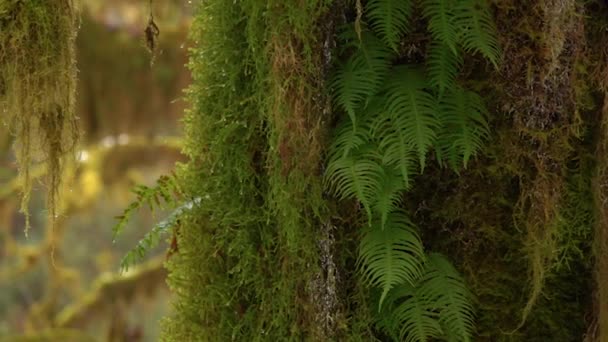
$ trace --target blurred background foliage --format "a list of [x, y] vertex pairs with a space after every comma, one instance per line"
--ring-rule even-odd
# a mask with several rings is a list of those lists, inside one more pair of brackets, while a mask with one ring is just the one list
[[116, 218], [135, 196], [129, 190], [136, 184], [153, 184], [158, 177], [171, 171], [176, 163], [184, 159], [180, 152], [181, 144], [179, 120], [185, 107], [181, 92], [189, 84], [189, 74], [186, 68], [188, 43], [186, 39], [192, 11], [190, 2], [174, 0], [153, 3], [154, 20], [161, 31], [153, 63], [143, 37], [150, 13], [149, 1], [133, 0], [82, 0], [82, 20], [77, 43], [77, 53], [79, 74], [77, 111], [84, 134], [78, 152], [78, 164], [67, 168], [65, 176], [69, 180], [61, 190], [60, 214], [54, 233], [48, 225], [44, 198], [45, 190], [39, 179], [44, 175], [45, 169], [31, 170], [35, 180], [30, 209], [32, 216], [32, 229], [27, 240], [24, 235], [24, 217], [19, 213], [20, 191], [14, 154], [11, 149], [12, 139], [5, 122], [0, 127], [0, 341], [154, 341], [158, 339], [158, 319], [169, 311], [164, 269], [160, 266], [166, 257], [160, 248], [151, 255], [149, 261], [120, 276], [119, 271], [120, 259], [164, 213], [141, 211], [130, 222], [120, 240], [112, 244], [112, 228]]

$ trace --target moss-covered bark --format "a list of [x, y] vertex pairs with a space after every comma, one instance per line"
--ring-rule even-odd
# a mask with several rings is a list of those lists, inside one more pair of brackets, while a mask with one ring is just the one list
[[[329, 1], [246, 1], [234, 2], [204, 1], [192, 29], [192, 39], [198, 44], [190, 56], [194, 82], [188, 93], [193, 107], [186, 117], [188, 162], [180, 171], [189, 195], [203, 199], [199, 207], [187, 215], [178, 229], [179, 252], [169, 261], [171, 287], [177, 294], [175, 314], [164, 322], [164, 339], [174, 341], [369, 340], [388, 338], [373, 327], [373, 309], [369, 310], [369, 290], [359, 283], [354, 264], [360, 220], [356, 203], [333, 203], [322, 191], [324, 155], [338, 112], [330, 107], [326, 85], [329, 66], [333, 63], [336, 26], [349, 18], [358, 23], [361, 2], [346, 4]], [[606, 334], [605, 188], [605, 162], [604, 97], [607, 51], [604, 31], [608, 16], [606, 2], [538, 1], [492, 1], [492, 9], [504, 55], [497, 71], [477, 58], [466, 60], [458, 81], [485, 95], [490, 112], [491, 138], [478, 158], [457, 175], [430, 161], [404, 202], [430, 250], [445, 252], [464, 275], [477, 300], [476, 341], [604, 341]], [[399, 53], [424, 56], [418, 27], [413, 27]]]
[[192, 38], [198, 45], [192, 52], [190, 65], [194, 79], [189, 95], [193, 107], [185, 119], [188, 137], [186, 151], [193, 160], [181, 170], [189, 196], [202, 198], [200, 206], [185, 218], [178, 229], [179, 252], [170, 259], [170, 284], [178, 295], [175, 314], [164, 323], [165, 339], [176, 341], [202, 341], [333, 340], [350, 334], [365, 341], [368, 324], [359, 324], [360, 330], [353, 331], [339, 299], [343, 282], [353, 275], [342, 269], [343, 260], [335, 254], [337, 236], [343, 237], [344, 233], [336, 231], [323, 197], [321, 181], [323, 151], [326, 133], [331, 120], [328, 95], [323, 85], [332, 54], [334, 26], [340, 11], [329, 1], [251, 1], [237, 2], [209, 1], [202, 4], [192, 29]]

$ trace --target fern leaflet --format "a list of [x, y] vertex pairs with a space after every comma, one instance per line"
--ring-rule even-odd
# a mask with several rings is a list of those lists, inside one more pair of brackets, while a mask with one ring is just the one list
[[461, 43], [465, 51], [474, 52], [478, 52], [487, 59], [497, 68], [500, 56], [500, 51], [495, 27], [485, 1], [481, 0], [461, 0], [456, 7], [456, 23], [460, 31], [460, 37]]
[[142, 261], [146, 253], [158, 245], [162, 238], [165, 237], [168, 232], [175, 227], [180, 217], [185, 213], [193, 209], [193, 207], [201, 202], [201, 198], [196, 198], [184, 204], [175, 209], [166, 219], [158, 223], [138, 242], [136, 246], [127, 253], [122, 259], [120, 265], [123, 272], [128, 270], [129, 267], [137, 263]]
[[[404, 341], [429, 341], [435, 338], [447, 337], [451, 341], [466, 342], [470, 341], [473, 329], [473, 309], [471, 303], [471, 295], [460, 275], [443, 256], [437, 253], [431, 253], [426, 260], [424, 274], [415, 285], [404, 284], [393, 289], [387, 297], [386, 309], [392, 319], [379, 322], [380, 328], [399, 330], [400, 339]], [[396, 331], [390, 333], [395, 336]]]
[[367, 14], [371, 22], [371, 26], [380, 36], [383, 42], [397, 52], [398, 44], [402, 34], [408, 32], [408, 23], [412, 8], [411, 0], [371, 0], [367, 2], [366, 9]]
[[486, 119], [487, 111], [480, 96], [473, 92], [465, 90], [461, 88], [455, 87], [450, 93], [446, 95], [440, 105], [440, 109], [441, 119], [444, 124], [444, 128], [439, 140], [437, 151], [438, 158], [441, 164], [446, 159], [451, 167], [456, 171], [463, 165], [466, 169], [467, 164], [471, 157], [475, 155], [477, 151], [481, 149], [483, 142], [489, 137], [489, 127]]
[[366, 231], [361, 241], [358, 263], [364, 277], [369, 284], [383, 289], [378, 306], [381, 307], [384, 300], [391, 289], [400, 284], [415, 284], [422, 274], [425, 257], [422, 244], [414, 226], [404, 213], [395, 212], [390, 214], [383, 230], [376, 221]]
[[458, 37], [455, 23], [454, 10], [455, 0], [423, 0], [423, 15], [428, 21], [428, 29], [433, 39], [446, 45], [454, 55], [458, 54], [456, 46], [458, 42]]
[[421, 170], [425, 168], [426, 154], [436, 140], [441, 123], [437, 117], [437, 103], [434, 97], [424, 89], [426, 85], [424, 75], [419, 69], [406, 66], [395, 67], [387, 83], [387, 112], [393, 132], [402, 136], [399, 140], [411, 147], [417, 152]]
[[[381, 86], [391, 63], [391, 54], [374, 35], [367, 31], [362, 33], [362, 40], [356, 43], [357, 50], [337, 71], [330, 82], [330, 86], [334, 93], [334, 97], [336, 104], [345, 110], [356, 126], [356, 113], [367, 104], [372, 95], [376, 93]], [[352, 32], [342, 36], [349, 37], [353, 35]]]
[[380, 217], [380, 228], [384, 229], [389, 216], [393, 212], [398, 210], [398, 206], [401, 202], [403, 191], [407, 189], [407, 185], [404, 182], [399, 171], [391, 167], [383, 167], [383, 173], [380, 179], [380, 184], [374, 206], [374, 212], [379, 213]]
[[429, 47], [427, 61], [427, 70], [430, 85], [437, 89], [440, 97], [442, 97], [446, 90], [453, 88], [455, 85], [455, 80], [463, 61], [461, 54], [455, 54], [446, 44], [438, 42], [432, 42]]
[[340, 153], [335, 153], [333, 157], [329, 162], [326, 172], [326, 184], [339, 199], [357, 199], [363, 206], [367, 213], [370, 220], [372, 215], [372, 204], [380, 187], [380, 181], [383, 171], [382, 167], [378, 162], [378, 158], [373, 150], [368, 147], [359, 150], [345, 157], [340, 155]]

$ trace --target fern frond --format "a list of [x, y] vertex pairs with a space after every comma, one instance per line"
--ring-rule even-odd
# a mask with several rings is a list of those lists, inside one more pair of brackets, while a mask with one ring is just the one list
[[470, 342], [474, 324], [474, 313], [472, 303], [472, 296], [467, 288], [463, 278], [445, 257], [437, 253], [432, 253], [427, 256], [427, 261], [425, 274], [418, 284], [418, 293], [439, 312], [439, 320], [441, 324], [452, 339], [461, 342]]
[[388, 293], [385, 316], [392, 317], [379, 322], [380, 327], [386, 329], [394, 329], [390, 334], [394, 335], [398, 329], [401, 341], [428, 341], [438, 338], [446, 338], [450, 341], [469, 342], [473, 331], [474, 317], [472, 302], [472, 296], [466, 287], [463, 279], [444, 256], [437, 253], [431, 253], [427, 257], [423, 276], [413, 285], [407, 284], [399, 285]]
[[461, 165], [466, 168], [468, 162], [482, 147], [484, 143], [489, 137], [489, 127], [487, 121], [487, 111], [480, 96], [474, 92], [456, 87], [445, 96], [439, 106], [440, 110], [441, 119], [444, 124], [443, 130], [439, 137], [437, 151], [438, 160], [443, 164], [445, 159], [456, 172]]
[[380, 184], [373, 208], [375, 212], [380, 215], [380, 228], [384, 229], [390, 213], [397, 211], [404, 191], [407, 187], [399, 171], [392, 167], [386, 165], [383, 169], [383, 173], [380, 179]]
[[445, 335], [439, 321], [439, 315], [433, 308], [433, 304], [421, 293], [420, 288], [407, 284], [404, 284], [391, 291], [388, 298], [392, 311], [385, 313], [393, 317], [393, 329], [396, 330], [392, 333], [400, 336], [399, 341], [412, 342], [426, 342]]
[[355, 41], [354, 45], [356, 49], [352, 56], [335, 73], [330, 82], [330, 86], [334, 94], [335, 103], [347, 112], [352, 121], [356, 124], [357, 118], [357, 112], [363, 108], [374, 94], [380, 89], [388, 71], [392, 60], [392, 53], [371, 32], [363, 31], [361, 41]]
[[429, 83], [438, 90], [439, 95], [441, 98], [446, 90], [454, 87], [456, 77], [462, 64], [463, 59], [461, 54], [453, 52], [448, 45], [438, 42], [432, 42], [428, 48], [427, 65], [427, 71], [429, 78]]
[[136, 195], [136, 199], [125, 209], [122, 215], [115, 217], [119, 220], [112, 229], [113, 235], [114, 242], [118, 236], [124, 229], [135, 212], [146, 205], [152, 210], [160, 206], [162, 202], [170, 207], [174, 205], [176, 200], [181, 195], [181, 190], [173, 174], [160, 176], [154, 188], [142, 185], [136, 185], [132, 191]]
[[501, 54], [497, 37], [497, 32], [487, 4], [484, 0], [461, 0], [456, 7], [456, 24], [460, 32], [460, 40], [465, 51], [471, 52], [478, 52], [492, 63], [498, 69], [498, 64]]
[[330, 159], [346, 158], [350, 155], [351, 151], [355, 151], [361, 147], [369, 143], [370, 139], [370, 133], [368, 128], [360, 121], [358, 121], [356, 126], [351, 119], [340, 124], [338, 128], [336, 128], [336, 135], [333, 140], [332, 144], [329, 149]]
[[370, 220], [372, 215], [372, 204], [380, 187], [380, 182], [383, 172], [382, 166], [378, 163], [379, 158], [369, 146], [365, 146], [345, 157], [339, 153], [335, 153], [329, 161], [326, 173], [325, 179], [327, 187], [340, 199], [357, 199], [363, 206], [367, 213]]
[[374, 118], [383, 110], [383, 98], [375, 96], [368, 101], [368, 105], [357, 113], [357, 120], [354, 124], [352, 120], [344, 120], [337, 126], [335, 136], [329, 150], [330, 159], [343, 157], [347, 157], [350, 153], [369, 143], [372, 139], [372, 126]]
[[358, 264], [364, 278], [371, 285], [382, 289], [382, 294], [379, 303], [380, 308], [389, 291], [398, 284], [414, 284], [421, 277], [425, 258], [422, 243], [413, 224], [402, 212], [393, 212], [389, 216], [384, 228], [379, 227], [377, 220], [366, 230], [360, 244]]
[[430, 147], [435, 143], [441, 123], [437, 117], [437, 101], [425, 88], [427, 83], [422, 70], [409, 66], [400, 66], [394, 68], [388, 81], [386, 90], [387, 98], [387, 112], [392, 128], [390, 132], [401, 136], [393, 138], [389, 137], [385, 138], [411, 146], [418, 155], [421, 170], [425, 168], [426, 154]]
[[403, 130], [395, 129], [391, 119], [386, 115], [382, 115], [373, 122], [371, 129], [372, 136], [377, 139], [379, 149], [382, 154], [382, 164], [388, 167], [393, 167], [399, 170], [406, 189], [410, 187], [412, 174], [414, 173], [414, 164], [416, 161], [416, 151]]
[[366, 13], [371, 22], [372, 29], [379, 34], [382, 41], [388, 46], [397, 51], [399, 42], [402, 35], [408, 31], [408, 23], [412, 8], [411, 0], [369, 0], [366, 5]]
[[184, 204], [175, 209], [166, 219], [156, 224], [137, 244], [134, 248], [127, 252], [127, 253], [122, 259], [120, 265], [123, 272], [127, 271], [129, 267], [134, 265], [144, 259], [146, 253], [158, 245], [162, 238], [166, 236], [169, 231], [175, 226], [179, 218], [186, 212], [190, 211], [193, 207], [201, 202], [201, 198], [196, 198]]
[[456, 47], [458, 42], [458, 31], [455, 24], [455, 18], [454, 14], [455, 0], [422, 0], [423, 9], [422, 12], [424, 17], [428, 20], [428, 28], [434, 40], [446, 45], [450, 49], [452, 53], [456, 55], [457, 51]]

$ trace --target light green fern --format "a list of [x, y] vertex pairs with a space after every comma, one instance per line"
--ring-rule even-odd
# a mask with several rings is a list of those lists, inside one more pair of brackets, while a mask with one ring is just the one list
[[385, 327], [399, 327], [399, 334], [402, 341], [429, 341], [434, 338], [447, 337], [450, 341], [467, 342], [471, 340], [474, 325], [473, 320], [474, 314], [471, 302], [472, 297], [460, 275], [442, 255], [432, 252], [426, 259], [424, 274], [415, 285], [406, 284], [396, 288], [387, 296], [387, 307], [392, 311], [390, 315], [394, 321], [382, 322]]
[[489, 135], [489, 129], [486, 118], [487, 111], [480, 96], [473, 92], [458, 87], [454, 87], [442, 100], [439, 105], [440, 113], [443, 124], [443, 130], [440, 135], [437, 148], [437, 153], [440, 163], [447, 162], [454, 170], [458, 170], [462, 164], [465, 168], [471, 157], [475, 155], [481, 148]]
[[151, 187], [140, 185], [136, 185], [132, 191], [136, 195], [136, 199], [124, 210], [123, 214], [116, 217], [118, 221], [112, 229], [113, 235], [114, 242], [122, 232], [130, 220], [133, 214], [142, 207], [146, 206], [152, 210], [159, 207], [165, 206], [171, 208], [177, 203], [175, 200], [181, 196], [181, 191], [176, 180], [175, 176], [172, 174], [159, 177], [155, 186]]
[[380, 188], [380, 179], [383, 174], [383, 168], [378, 162], [379, 158], [375, 152], [368, 145], [364, 148], [360, 149], [347, 156], [343, 156], [340, 152], [334, 153], [333, 158], [329, 162], [326, 172], [326, 181], [327, 185], [336, 195], [340, 199], [356, 199], [362, 204], [370, 219], [372, 215], [372, 205], [377, 193]]
[[147, 253], [158, 245], [162, 239], [166, 237], [168, 233], [172, 231], [176, 226], [180, 217], [193, 209], [193, 207], [201, 202], [201, 198], [196, 198], [191, 201], [189, 201], [175, 209], [166, 219], [158, 223], [138, 242], [136, 246], [126, 253], [126, 254], [121, 260], [120, 265], [122, 271], [127, 271], [132, 266], [142, 261]]
[[366, 5], [365, 9], [371, 23], [371, 27], [378, 33], [385, 44], [396, 51], [402, 35], [408, 31], [408, 24], [412, 9], [412, 1], [406, 0], [369, 0]]
[[478, 52], [493, 64], [495, 68], [498, 68], [498, 64], [501, 54], [498, 42], [495, 26], [486, 4], [485, 0], [461, 0], [455, 8], [456, 16], [456, 25], [458, 26], [461, 44], [465, 51], [472, 52]]
[[440, 97], [449, 89], [455, 86], [457, 75], [463, 61], [462, 54], [454, 53], [450, 47], [444, 43], [437, 42], [433, 42], [429, 45], [426, 66], [430, 85], [436, 89]]
[[406, 33], [412, 4], [408, 1], [372, 0], [367, 2], [365, 15], [378, 39], [368, 31], [363, 31], [360, 42], [351, 31], [343, 51], [351, 55], [345, 64], [337, 69], [331, 83], [335, 103], [349, 115], [350, 120], [340, 125], [330, 150], [325, 178], [328, 189], [340, 199], [356, 199], [362, 204], [370, 221], [360, 242], [358, 266], [365, 281], [379, 291], [377, 326], [395, 340], [418, 342], [445, 339], [452, 341], [470, 341], [473, 329], [473, 314], [471, 298], [462, 278], [445, 258], [437, 254], [426, 256], [416, 229], [401, 207], [404, 193], [411, 187], [414, 173], [424, 171], [429, 151], [434, 150], [440, 165], [448, 165], [456, 171], [463, 167], [478, 153], [489, 136], [486, 109], [480, 96], [458, 85], [458, 74], [463, 62], [463, 52], [479, 53], [497, 67], [500, 52], [487, 3], [473, 0], [421, 0], [419, 4], [431, 39], [426, 48], [426, 63], [391, 65], [403, 55], [398, 55], [400, 39]]
[[361, 242], [358, 263], [364, 277], [370, 285], [377, 286], [383, 291], [379, 301], [379, 308], [391, 289], [399, 284], [415, 284], [422, 274], [425, 257], [421, 241], [414, 226], [405, 214], [399, 212], [393, 212], [382, 229], [376, 221], [365, 232]]
[[416, 151], [421, 169], [425, 167], [427, 153], [436, 141], [438, 132], [441, 124], [437, 116], [438, 112], [437, 101], [425, 88], [428, 84], [421, 69], [409, 66], [398, 66], [393, 69], [387, 81], [386, 98], [386, 113], [393, 129], [385, 133], [401, 135], [394, 143], [403, 143], [411, 147]]
[[458, 32], [456, 28], [456, 19], [454, 11], [456, 0], [422, 0], [423, 9], [422, 14], [428, 22], [428, 29], [434, 40], [446, 45], [454, 55], [458, 54], [457, 48], [458, 38]]
[[392, 62], [392, 56], [391, 51], [384, 46], [371, 32], [364, 31], [360, 41], [353, 31], [349, 30], [341, 36], [350, 40], [347, 45], [357, 48], [356, 50], [343, 66], [339, 68], [330, 82], [330, 86], [333, 90], [336, 104], [347, 112], [354, 124], [356, 124], [356, 112], [362, 110], [370, 99], [381, 87]]

